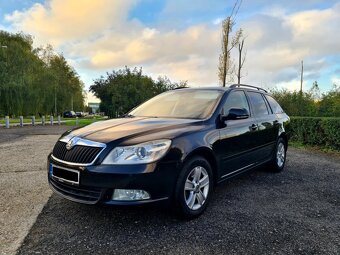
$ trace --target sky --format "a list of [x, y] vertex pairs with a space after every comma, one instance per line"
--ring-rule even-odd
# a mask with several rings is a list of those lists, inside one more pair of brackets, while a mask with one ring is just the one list
[[[166, 75], [173, 81], [188, 81], [189, 87], [219, 86], [217, 70], [221, 44], [221, 20], [230, 14], [234, 1], [220, 0], [198, 0], [194, 1], [184, 0], [73, 0], [0, 0], [0, 29], [12, 32], [20, 31], [33, 35], [35, 46], [51, 44], [57, 52], [62, 53], [69, 62], [77, 71], [88, 89], [94, 79], [125, 66], [143, 68], [144, 73], [155, 78]], [[314, 81], [318, 81], [321, 91], [329, 91], [335, 82], [340, 86], [340, 1], [300, 0], [243, 0], [235, 22], [233, 33], [240, 28], [244, 30], [246, 58], [241, 82], [268, 88], [285, 88], [292, 90], [300, 88], [300, 64], [304, 60], [304, 90], [309, 89]], [[232, 57], [236, 59], [237, 50], [232, 52]]]

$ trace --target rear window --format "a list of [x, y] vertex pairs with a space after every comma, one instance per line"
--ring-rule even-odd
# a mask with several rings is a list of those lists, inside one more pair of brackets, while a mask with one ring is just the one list
[[252, 105], [253, 111], [255, 116], [260, 116], [267, 115], [269, 114], [268, 109], [265, 102], [263, 97], [260, 93], [254, 92], [247, 92], [248, 95]]
[[273, 113], [277, 114], [285, 112], [283, 110], [276, 100], [270, 96], [266, 95], [266, 99], [267, 99], [271, 108], [273, 112]]

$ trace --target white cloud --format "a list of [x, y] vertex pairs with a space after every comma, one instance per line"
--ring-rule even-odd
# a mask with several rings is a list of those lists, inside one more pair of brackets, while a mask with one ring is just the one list
[[340, 86], [340, 77], [338, 76], [334, 76], [330, 78], [332, 79], [331, 80], [332, 84], [336, 84], [336, 85]]
[[[221, 19], [219, 17], [209, 23], [193, 24], [184, 21], [180, 29], [175, 29], [167, 24], [160, 22], [158, 27], [149, 27], [134, 19], [128, 20], [128, 12], [134, 5], [136, 1], [88, 0], [81, 1], [75, 0], [51, 0], [44, 4], [35, 4], [29, 9], [11, 14], [6, 16], [7, 21], [11, 22], [13, 29], [20, 30], [34, 35], [39, 43], [52, 43], [58, 50], [62, 50], [68, 59], [72, 59], [80, 73], [97, 73], [102, 74], [106, 71], [125, 66], [141, 66], [154, 76], [161, 75], [166, 75], [175, 80], [188, 80], [190, 85], [200, 86], [205, 85], [218, 85], [217, 74], [218, 57], [220, 49], [220, 25]], [[240, 25], [245, 30], [246, 36], [245, 47], [247, 51], [247, 59], [245, 65], [245, 75], [243, 82], [271, 87], [277, 85], [295, 89], [299, 75], [301, 59], [305, 61], [305, 75], [307, 80], [318, 79], [325, 71], [329, 72], [329, 61], [328, 56], [339, 56], [340, 49], [338, 27], [340, 23], [340, 4], [336, 4], [332, 7], [322, 10], [299, 11], [290, 15], [283, 6], [266, 7], [261, 13], [246, 18]], [[200, 13], [205, 9], [209, 12], [218, 5], [218, 0], [211, 4], [206, 1], [201, 1], [203, 6], [199, 5], [179, 6], [170, 0], [162, 13], [167, 16], [168, 23], [170, 18], [175, 16], [176, 10], [181, 9], [178, 17], [183, 16], [186, 11], [190, 13], [196, 12]], [[179, 23], [177, 18], [174, 23]]]
[[23, 11], [16, 11], [9, 15], [6, 15], [5, 19], [13, 24], [14, 28], [28, 32], [34, 33], [42, 42], [49, 41], [59, 46], [68, 40], [79, 40], [88, 38], [93, 36], [112, 27], [112, 25], [125, 19], [128, 10], [133, 3], [132, 0], [117, 1], [105, 0], [98, 0], [94, 1], [90, 0], [52, 0], [43, 5], [39, 3], [34, 4], [30, 9]]
[[306, 82], [311, 82], [329, 71], [329, 64], [327, 57], [339, 57], [340, 47], [338, 43], [340, 39], [340, 35], [336, 24], [340, 24], [340, 4], [336, 4], [331, 8], [323, 10], [303, 11], [289, 15], [284, 16], [278, 15], [273, 16], [269, 15], [265, 16], [261, 15], [255, 16], [246, 22], [244, 27], [247, 35], [246, 44], [248, 51], [246, 66], [248, 70], [249, 76], [244, 79], [250, 82], [262, 83], [280, 86], [284, 84], [287, 88], [291, 88], [294, 81], [300, 74], [300, 62], [304, 59], [305, 67], [305, 76]]

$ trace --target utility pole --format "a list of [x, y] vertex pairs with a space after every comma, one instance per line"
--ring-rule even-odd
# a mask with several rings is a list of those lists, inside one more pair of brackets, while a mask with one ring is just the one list
[[301, 73], [300, 88], [300, 93], [302, 94], [303, 79], [304, 66], [303, 65], [303, 59], [301, 62]]

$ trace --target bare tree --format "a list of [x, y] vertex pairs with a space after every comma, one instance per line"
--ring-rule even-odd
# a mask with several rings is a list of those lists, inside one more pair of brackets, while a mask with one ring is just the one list
[[245, 61], [246, 59], [246, 52], [243, 52], [244, 45], [245, 39], [242, 35], [242, 29], [240, 29], [240, 38], [242, 37], [242, 41], [241, 39], [238, 43], [238, 67], [237, 76], [238, 84], [242, 83], [241, 82], [241, 78], [243, 77], [241, 74], [242, 69]]
[[237, 44], [239, 40], [241, 32], [239, 30], [232, 39], [230, 39], [230, 35], [232, 31], [232, 29], [235, 24], [235, 19], [242, 2], [242, 0], [236, 0], [236, 1], [231, 12], [231, 14], [222, 21], [222, 51], [219, 58], [219, 62], [218, 73], [219, 79], [222, 84], [223, 87], [227, 86], [226, 85], [226, 79], [228, 74], [230, 74], [230, 71], [233, 70], [232, 66], [232, 62], [230, 58], [230, 52]]

